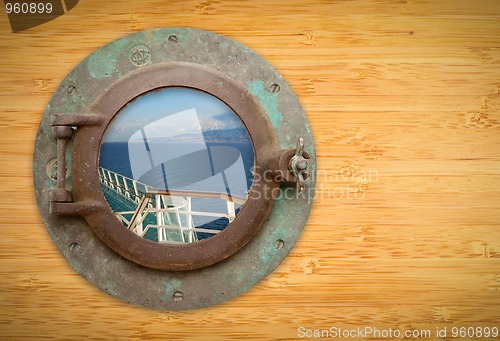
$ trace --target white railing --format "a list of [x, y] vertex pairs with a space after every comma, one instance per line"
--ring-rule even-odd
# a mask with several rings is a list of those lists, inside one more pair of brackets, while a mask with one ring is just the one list
[[109, 189], [113, 191], [120, 196], [130, 202], [138, 204], [142, 196], [149, 190], [149, 186], [144, 184], [102, 167], [98, 168], [99, 179], [102, 184]]
[[[142, 237], [151, 229], [156, 229], [158, 242], [185, 243], [191, 243], [199, 239], [197, 233], [218, 234], [220, 230], [207, 229], [196, 227], [193, 221], [193, 216], [201, 216], [217, 218], [227, 218], [230, 224], [236, 217], [236, 209], [235, 204], [241, 205], [245, 202], [245, 198], [220, 193], [208, 192], [182, 191], [161, 190], [155, 189], [147, 185], [104, 168], [99, 167], [98, 173], [101, 184], [136, 207], [134, 211], [115, 212], [116, 216], [124, 225], [128, 229]], [[192, 198], [215, 200], [225, 200], [227, 213], [192, 211]], [[147, 222], [152, 220], [156, 223]]]

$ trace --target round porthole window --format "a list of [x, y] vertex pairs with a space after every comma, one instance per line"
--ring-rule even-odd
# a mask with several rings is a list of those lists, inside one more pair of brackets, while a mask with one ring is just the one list
[[146, 93], [131, 101], [116, 115], [108, 126], [101, 142], [99, 162], [99, 181], [107, 202], [125, 228], [146, 239], [161, 243], [191, 243], [212, 237], [224, 230], [235, 218], [245, 203], [253, 181], [254, 152], [251, 140], [241, 120], [227, 105], [212, 95], [194, 89], [173, 87]]
[[270, 65], [249, 49], [228, 38], [201, 30], [174, 28], [137, 33], [111, 43], [94, 52], [74, 69], [61, 84], [48, 105], [41, 122], [35, 147], [34, 164], [35, 190], [40, 211], [49, 233], [62, 254], [77, 271], [94, 285], [119, 299], [152, 308], [173, 310], [190, 309], [216, 304], [243, 293], [273, 271], [286, 256], [297, 240], [309, 214], [314, 188], [315, 161], [312, 136], [301, 106], [284, 80]]

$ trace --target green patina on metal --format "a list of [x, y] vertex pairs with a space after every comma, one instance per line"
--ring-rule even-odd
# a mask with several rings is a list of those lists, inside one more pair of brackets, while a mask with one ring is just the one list
[[151, 35], [144, 32], [140, 32], [135, 35], [134, 39], [128, 39], [130, 36], [119, 39], [102, 47], [90, 55], [86, 60], [89, 75], [96, 80], [102, 80], [110, 78], [116, 79], [122, 76], [119, 63], [120, 58], [124, 59], [129, 57], [130, 50], [135, 45], [155, 39], [153, 37], [149, 38]]
[[175, 292], [179, 290], [179, 288], [182, 288], [182, 281], [179, 280], [174, 278], [175, 279], [169, 280], [171, 281], [164, 280], [163, 283], [163, 294], [162, 299], [163, 301], [167, 301], [171, 300]]
[[116, 60], [115, 51], [113, 51], [113, 47], [108, 45], [92, 54], [88, 59], [88, 70], [90, 75], [94, 78], [100, 80], [111, 77], [115, 69]]
[[[296, 242], [306, 222], [311, 208], [316, 166], [313, 139], [304, 113], [290, 88], [276, 70], [251, 50], [228, 38], [209, 32], [186, 28], [166, 28], [137, 33], [112, 42], [96, 51], [76, 67], [62, 82], [48, 105], [41, 122], [36, 142], [33, 167], [36, 197], [43, 220], [51, 237], [64, 257], [85, 278], [100, 289], [122, 300], [154, 309], [173, 310], [183, 310], [204, 307], [223, 302], [245, 292], [272, 272], [286, 256]], [[46, 168], [49, 162], [56, 157], [56, 141], [50, 136], [52, 116], [57, 113], [74, 114], [87, 113], [93, 101], [105, 91], [110, 84], [140, 68], [160, 63], [185, 62], [198, 64], [218, 71], [239, 83], [253, 95], [267, 114], [282, 148], [294, 148], [298, 137], [304, 138], [306, 151], [313, 157], [308, 164], [313, 175], [304, 196], [298, 195], [285, 198], [283, 188], [266, 223], [250, 242], [229, 258], [205, 268], [183, 272], [160, 271], [137, 265], [120, 256], [105, 245], [94, 233], [82, 217], [63, 218], [48, 214], [48, 194], [57, 182], [47, 174]], [[144, 64], [139, 60], [132, 63], [129, 50], [138, 43], [150, 52], [149, 57], [144, 53]], [[279, 84], [280, 90], [272, 92], [266, 85]], [[67, 154], [68, 168], [71, 169], [71, 156]], [[286, 188], [290, 194], [296, 194], [294, 188]], [[225, 87], [223, 82], [217, 82], [217, 88]], [[177, 291], [182, 292], [182, 297], [174, 297]], [[69, 171], [68, 190], [72, 181]], [[280, 239], [284, 244], [275, 243]], [[122, 274], [127, 274], [126, 281]]]
[[274, 128], [278, 128], [283, 121], [283, 114], [279, 111], [277, 95], [270, 92], [264, 87], [264, 83], [260, 80], [254, 80], [248, 83], [248, 89], [250, 93], [258, 98], [260, 104], [264, 108], [270, 119]]

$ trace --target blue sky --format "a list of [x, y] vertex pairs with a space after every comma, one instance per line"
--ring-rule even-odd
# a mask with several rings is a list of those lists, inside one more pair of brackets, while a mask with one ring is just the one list
[[[143, 127], [154, 122], [154, 128], [160, 131], [165, 131], [167, 135], [172, 136], [186, 134], [200, 133], [200, 129], [206, 131], [223, 129], [244, 128], [243, 124], [231, 108], [215, 97], [201, 91], [187, 88], [166, 88], [159, 91], [150, 92], [137, 98], [124, 107], [115, 117], [107, 128], [102, 142], [127, 142], [131, 136]], [[187, 115], [181, 119], [174, 119], [174, 114], [182, 112], [191, 112], [195, 109], [195, 115]], [[172, 120], [163, 119], [173, 114]]]

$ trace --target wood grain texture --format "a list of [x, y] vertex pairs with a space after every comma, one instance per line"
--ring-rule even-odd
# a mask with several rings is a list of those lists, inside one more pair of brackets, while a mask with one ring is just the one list
[[[296, 339], [298, 328], [323, 329], [333, 326], [373, 326], [379, 328], [419, 329], [449, 326], [500, 326], [500, 7], [498, 1], [436, 0], [410, 1], [227, 1], [205, 0], [169, 1], [82, 0], [70, 13], [43, 25], [13, 35], [4, 11], [0, 15], [0, 189], [0, 338], [7, 340], [52, 339], [70, 340], [271, 339]], [[88, 54], [112, 40], [137, 31], [166, 26], [196, 27], [223, 34], [252, 48], [271, 63], [289, 82], [307, 113], [316, 143], [319, 170], [318, 194], [308, 223], [296, 247], [277, 270], [247, 293], [216, 307], [186, 312], [162, 312], [132, 306], [107, 296], [82, 279], [63, 259], [45, 231], [35, 203], [32, 182], [32, 155], [38, 122], [50, 98], [60, 82]]]

